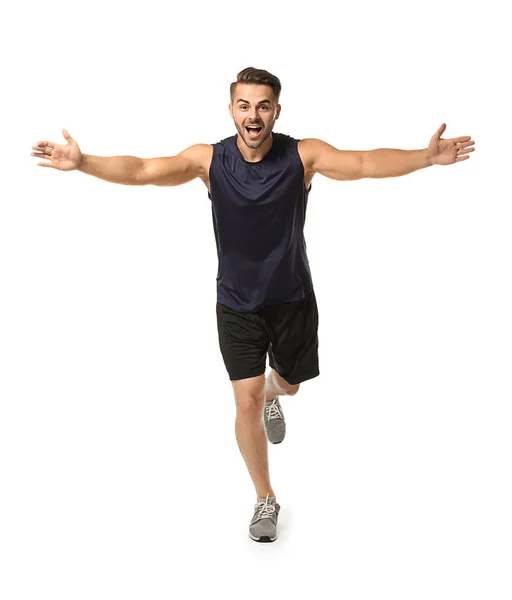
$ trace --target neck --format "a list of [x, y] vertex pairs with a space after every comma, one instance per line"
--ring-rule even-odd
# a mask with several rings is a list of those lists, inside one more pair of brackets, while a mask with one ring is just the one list
[[273, 142], [273, 137], [271, 132], [267, 138], [262, 145], [255, 149], [248, 147], [242, 139], [240, 134], [238, 134], [237, 139], [237, 145], [244, 159], [249, 162], [258, 162], [262, 160], [270, 150], [272, 146]]

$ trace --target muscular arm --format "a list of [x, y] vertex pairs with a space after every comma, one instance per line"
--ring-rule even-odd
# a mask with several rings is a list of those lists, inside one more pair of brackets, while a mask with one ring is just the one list
[[109, 182], [127, 185], [143, 185], [137, 179], [137, 175], [143, 166], [144, 159], [132, 156], [116, 156], [108, 157], [83, 154], [81, 160], [78, 170], [82, 172], [104, 180]]
[[205, 177], [209, 165], [208, 158], [211, 154], [211, 145], [203, 144], [198, 144], [188, 148], [175, 156], [148, 159], [131, 156], [124, 156], [102, 157], [84, 154], [79, 170], [86, 173], [110, 182], [128, 185], [145, 185], [174, 186], [184, 184], [198, 177]]
[[208, 144], [197, 144], [188, 148], [175, 156], [149, 159], [143, 159], [142, 167], [138, 173], [137, 178], [139, 185], [176, 186], [186, 183], [198, 177], [205, 178], [208, 173], [210, 163], [213, 150], [212, 146]]
[[431, 165], [427, 149], [423, 150], [380, 149], [365, 151], [348, 151], [340, 150], [318, 139], [308, 138], [300, 141], [299, 150], [303, 159], [305, 171], [312, 173], [319, 173], [329, 178], [337, 180], [355, 180], [365, 178], [379, 178], [400, 176]]
[[365, 177], [376, 178], [396, 177], [408, 174], [412, 172], [432, 165], [428, 153], [428, 149], [416, 150], [406, 150], [382, 148], [366, 152]]

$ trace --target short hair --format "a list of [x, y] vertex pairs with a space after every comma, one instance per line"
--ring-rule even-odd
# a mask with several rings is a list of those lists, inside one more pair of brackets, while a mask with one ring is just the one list
[[281, 84], [278, 78], [265, 70], [248, 67], [238, 73], [236, 81], [230, 84], [230, 92], [231, 102], [233, 103], [236, 87], [238, 83], [243, 83], [265, 85], [271, 86], [276, 103], [278, 103], [281, 90]]

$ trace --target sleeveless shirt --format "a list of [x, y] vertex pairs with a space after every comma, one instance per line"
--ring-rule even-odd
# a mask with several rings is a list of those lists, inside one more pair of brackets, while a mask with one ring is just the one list
[[217, 277], [217, 302], [239, 312], [253, 312], [266, 306], [302, 299], [313, 290], [313, 286], [303, 230], [310, 187], [306, 190], [304, 179], [304, 169], [298, 150], [298, 140], [287, 135], [272, 132], [272, 147], [261, 161], [252, 163], [245, 160], [237, 145], [237, 135], [226, 138], [213, 145], [213, 155], [209, 173], [210, 187], [208, 194], [212, 204], [212, 217], [219, 263]]

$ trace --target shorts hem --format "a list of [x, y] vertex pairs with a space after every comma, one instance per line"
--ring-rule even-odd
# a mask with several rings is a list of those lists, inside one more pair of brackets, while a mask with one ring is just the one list
[[247, 373], [233, 375], [229, 374], [229, 377], [231, 381], [233, 381], [250, 378], [259, 376], [265, 374], [265, 370], [260, 370]]
[[317, 377], [320, 373], [319, 369], [316, 370], [290, 380], [283, 377], [290, 385], [296, 385], [301, 383], [307, 380]]

